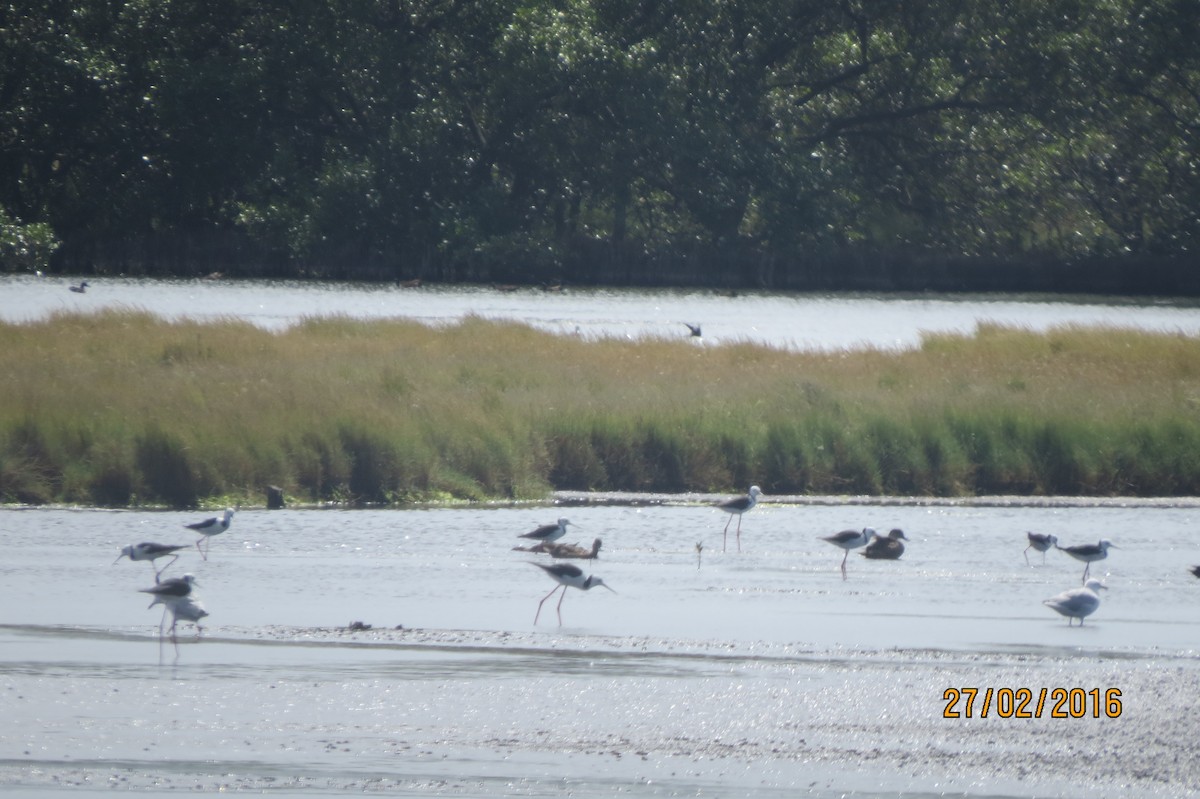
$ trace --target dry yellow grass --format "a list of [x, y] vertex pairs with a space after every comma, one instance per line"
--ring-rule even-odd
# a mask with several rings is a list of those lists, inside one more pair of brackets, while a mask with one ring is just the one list
[[930, 335], [917, 350], [792, 353], [747, 344], [707, 347], [679, 341], [583, 340], [475, 318], [439, 328], [406, 321], [312, 320], [277, 334], [242, 323], [169, 323], [139, 312], [111, 312], [0, 327], [0, 497], [11, 500], [191, 504], [219, 497], [257, 498], [270, 482], [303, 499], [391, 501], [435, 497], [539, 496], [552, 487], [729, 491], [753, 480], [771, 491], [1173, 493], [1199, 490], [1197, 401], [1200, 397], [1200, 341], [1181, 335], [1067, 327], [1045, 333], [983, 324], [972, 336]]

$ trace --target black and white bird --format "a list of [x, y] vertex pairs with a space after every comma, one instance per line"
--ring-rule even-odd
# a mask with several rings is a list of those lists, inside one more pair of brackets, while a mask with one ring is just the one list
[[759, 486], [751, 485], [748, 494], [726, 500], [717, 504], [717, 508], [730, 514], [723, 532], [723, 551], [726, 551], [728, 525], [732, 522], [734, 515], [739, 519], [736, 531], [736, 539], [739, 553], [740, 551], [740, 528], [741, 518], [744, 513], [754, 508], [762, 492]]
[[1083, 587], [1070, 589], [1042, 602], [1062, 615], [1068, 617], [1069, 626], [1073, 625], [1073, 619], [1079, 618], [1081, 627], [1085, 617], [1090, 615], [1096, 611], [1100, 604], [1099, 590], [1108, 590], [1100, 580], [1093, 578], [1086, 581]]
[[1028, 545], [1024, 551], [1025, 558], [1028, 565], [1030, 565], [1027, 552], [1030, 548], [1043, 553], [1043, 563], [1045, 563], [1045, 553], [1051, 548], [1057, 546], [1057, 540], [1056, 536], [1048, 534], [1041, 534], [1033, 532], [1027, 532]]
[[874, 529], [867, 527], [860, 531], [850, 530], [844, 530], [829, 536], [822, 537], [823, 540], [842, 548], [845, 552], [840, 566], [844, 579], [846, 575], [846, 561], [850, 551], [867, 545], [876, 534]]
[[1086, 563], [1082, 579], [1086, 581], [1089, 575], [1091, 562], [1106, 559], [1108, 552], [1108, 548], [1118, 548], [1107, 539], [1102, 539], [1096, 545], [1088, 544], [1057, 548], [1076, 559]]
[[[118, 558], [114, 561], [114, 565], [122, 558], [127, 557], [134, 561], [148, 561], [155, 571], [156, 584], [161, 573], [178, 559], [177, 552], [189, 547], [191, 545], [168, 545], [152, 542], [142, 542], [137, 544], [123, 547]], [[155, 563], [156, 559], [171, 555], [171, 560], [159, 569]]]
[[234, 513], [234, 509], [228, 508], [224, 512], [223, 517], [212, 517], [199, 522], [185, 525], [185, 527], [201, 534], [196, 543], [196, 548], [201, 552], [203, 560], [207, 559], [208, 543], [202, 548], [200, 543], [209, 541], [211, 537], [223, 533], [229, 529]]
[[153, 587], [145, 589], [139, 589], [139, 592], [151, 594], [154, 598], [148, 607], [148, 609], [157, 604], [169, 605], [190, 596], [196, 583], [194, 576], [189, 573], [177, 578], [172, 578], [156, 583]]
[[159, 627], [159, 637], [162, 638], [167, 614], [171, 614], [173, 618], [171, 629], [174, 638], [175, 625], [178, 620], [181, 606], [185, 615], [192, 612], [191, 605], [199, 606], [193, 591], [195, 577], [190, 573], [178, 578], [172, 578], [156, 583], [153, 587], [145, 589], [139, 589], [140, 592], [150, 594], [154, 597], [147, 609], [153, 608], [157, 604], [163, 604], [164, 612]]
[[601, 578], [593, 576], [585, 577], [583, 571], [573, 564], [561, 563], [546, 565], [530, 562], [541, 569], [552, 579], [558, 583], [539, 603], [534, 623], [537, 624], [543, 603], [561, 588], [562, 592], [557, 608], [559, 626], [562, 626], [561, 606], [566, 594], [567, 587], [574, 587], [584, 592], [598, 586], [602, 586], [616, 594], [615, 590], [603, 582]]
[[860, 554], [868, 559], [887, 559], [894, 560], [898, 559], [903, 555], [905, 548], [903, 541], [909, 540], [901, 529], [896, 528], [891, 530], [887, 536], [883, 536], [876, 533], [870, 542]]
[[534, 530], [519, 536], [520, 538], [524, 538], [546, 543], [552, 542], [557, 540], [565, 535], [567, 526], [572, 524], [567, 518], [559, 518], [556, 523], [540, 526]]

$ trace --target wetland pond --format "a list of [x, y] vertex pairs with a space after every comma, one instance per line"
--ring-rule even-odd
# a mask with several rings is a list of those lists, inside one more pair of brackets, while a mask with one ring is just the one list
[[[291, 795], [823, 797], [1200, 797], [1200, 583], [1187, 568], [1200, 563], [1200, 502], [1181, 501], [988, 501], [939, 503], [873, 498], [768, 498], [743, 519], [743, 552], [721, 552], [722, 514], [710, 496], [598, 499], [561, 496], [542, 504], [393, 510], [241, 510], [204, 560], [188, 549], [165, 576], [193, 573], [208, 616], [201, 636], [182, 624], [178, 647], [159, 638], [160, 609], [146, 607], [154, 575], [147, 563], [113, 562], [123, 546], [143, 541], [190, 544], [197, 513], [0, 508], [0, 790], [53, 798], [125, 789], [147, 796], [220, 791]], [[177, 319], [237, 318], [274, 330], [314, 316], [405, 317], [440, 325], [471, 315], [524, 322], [566, 336], [685, 337], [685, 322], [703, 325], [702, 346], [744, 341], [797, 349], [917, 347], [923, 332], [971, 332], [980, 321], [1043, 329], [1065, 323], [1115, 325], [1200, 335], [1200, 310], [1193, 303], [1073, 298], [741, 294], [733, 298], [700, 291], [537, 290], [237, 281], [90, 279], [87, 293], [71, 293], [64, 277], [0, 276], [0, 321], [29, 322], [57, 313], [127, 307]], [[513, 550], [519, 535], [562, 515], [575, 522], [565, 541], [604, 541], [598, 561], [577, 561], [618, 592], [568, 590], [559, 627], [550, 600], [536, 626], [533, 614], [553, 584], [530, 563], [547, 557]], [[1110, 588], [1084, 626], [1071, 627], [1041, 601], [1081, 582], [1082, 564], [1057, 551], [1024, 554], [1027, 530], [1055, 534], [1064, 545], [1111, 539], [1118, 548], [1092, 569]], [[819, 536], [863, 526], [904, 529], [911, 540], [900, 561], [869, 561], [851, 552], [845, 580], [837, 567], [843, 554]], [[1054, 710], [1055, 690], [1077, 701]], [[969, 714], [963, 689], [980, 690]], [[1022, 688], [1036, 699], [1018, 710]]]
[[[0, 731], [0, 788], [53, 796], [123, 789], [150, 795], [223, 790], [288, 795], [398, 794], [464, 796], [1195, 796], [1200, 780], [1200, 583], [1186, 568], [1200, 562], [1195, 503], [934, 504], [768, 499], [743, 518], [743, 552], [721, 552], [722, 513], [701, 496], [607, 505], [560, 496], [560, 505], [389, 510], [241, 510], [229, 531], [212, 539], [208, 561], [189, 549], [163, 576], [192, 573], [208, 616], [201, 636], [181, 623], [178, 647], [158, 639], [159, 613], [138, 590], [154, 584], [147, 562], [113, 561], [124, 545], [144, 540], [190, 544], [195, 513], [42, 509], [0, 510], [0, 694], [6, 720]], [[530, 563], [548, 557], [514, 550], [520, 534], [563, 514], [575, 522], [564, 541], [604, 541], [598, 561], [574, 561], [618, 592], [568, 590], [559, 625], [550, 599], [535, 626], [537, 604], [554, 585]], [[1082, 564], [1057, 551], [1023, 554], [1026, 529], [1053, 533], [1066, 545], [1108, 537], [1119, 547], [1092, 568], [1109, 586], [1097, 613], [1073, 628], [1041, 601], [1081, 582]], [[819, 536], [858, 526], [903, 527], [911, 541], [899, 561], [871, 561], [851, 553], [843, 581], [840, 551]], [[1063, 718], [999, 703], [1001, 689], [1081, 689]], [[950, 689], [980, 688], [971, 717], [945, 694]], [[997, 701], [983, 718], [983, 691], [991, 688]]]

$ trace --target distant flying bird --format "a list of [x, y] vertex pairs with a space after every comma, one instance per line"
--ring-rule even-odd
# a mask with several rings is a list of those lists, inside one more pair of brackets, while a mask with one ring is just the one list
[[202, 550], [200, 542], [206, 542], [213, 536], [224, 532], [229, 529], [235, 511], [228, 507], [224, 512], [223, 517], [212, 517], [200, 522], [184, 525], [189, 529], [202, 534], [196, 543], [196, 547], [201, 552], [203, 560], [207, 559], [208, 543]]
[[875, 534], [874, 529], [867, 527], [861, 531], [849, 530], [844, 530], [829, 536], [822, 537], [823, 540], [842, 548], [845, 552], [840, 568], [844, 579], [846, 575], [846, 561], [850, 550], [867, 545]]
[[540, 601], [535, 619], [536, 626], [543, 603], [561, 588], [562, 592], [557, 608], [559, 626], [562, 626], [561, 606], [566, 594], [567, 587], [573, 587], [585, 591], [598, 586], [602, 586], [611, 591], [616, 592], [599, 577], [591, 576], [584, 577], [583, 571], [578, 567], [572, 564], [558, 564], [546, 565], [530, 562], [544, 571], [552, 579], [558, 583], [555, 588]]
[[905, 551], [905, 547], [902, 541], [909, 540], [901, 529], [896, 528], [891, 530], [887, 536], [882, 536], [877, 533], [860, 554], [868, 559], [888, 559], [895, 560], [900, 558]]
[[520, 535], [519, 538], [525, 538], [545, 543], [553, 542], [565, 535], [567, 526], [572, 524], [567, 518], [559, 518], [555, 524], [542, 525], [530, 532]]
[[1057, 546], [1057, 540], [1056, 536], [1047, 534], [1041, 534], [1033, 532], [1027, 532], [1028, 545], [1024, 551], [1025, 558], [1030, 566], [1027, 552], [1030, 548], [1043, 553], [1043, 563], [1045, 563], [1045, 554], [1048, 549]]
[[736, 534], [737, 546], [740, 553], [740, 528], [741, 518], [744, 513], [754, 508], [762, 492], [758, 485], [751, 485], [748, 494], [723, 501], [716, 506], [721, 510], [731, 514], [723, 531], [723, 551], [726, 550], [728, 527], [736, 514], [738, 520]]
[[[177, 560], [179, 556], [175, 553], [191, 545], [166, 545], [153, 542], [143, 542], [138, 544], [123, 547], [118, 558], [112, 563], [116, 564], [122, 557], [128, 557], [133, 561], [148, 561], [155, 571], [156, 582], [163, 571]], [[171, 559], [161, 569], [156, 567], [155, 563], [156, 559], [170, 555]]]
[[1073, 619], [1078, 618], [1082, 627], [1085, 617], [1095, 612], [1100, 604], [1098, 591], [1102, 589], [1107, 590], [1100, 580], [1094, 578], [1086, 581], [1083, 587], [1068, 590], [1042, 602], [1062, 615], [1068, 617], [1068, 625], [1072, 625]]
[[1118, 548], [1107, 539], [1102, 539], [1096, 545], [1088, 544], [1057, 548], [1075, 558], [1086, 563], [1082, 579], [1086, 581], [1089, 575], [1091, 562], [1106, 559], [1108, 552], [1108, 548]]

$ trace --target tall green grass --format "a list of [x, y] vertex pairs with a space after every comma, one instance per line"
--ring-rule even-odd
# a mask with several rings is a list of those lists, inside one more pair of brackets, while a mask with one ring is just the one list
[[471, 318], [442, 328], [404, 321], [312, 320], [282, 332], [268, 332], [240, 322], [171, 323], [138, 312], [105, 312], [0, 327], [0, 501], [189, 506], [230, 501], [260, 502], [266, 485], [281, 485], [293, 500], [391, 504], [430, 500], [542, 497], [552, 488], [667, 491], [732, 491], [756, 483], [769, 493], [895, 494], [943, 496], [982, 494], [1186, 495], [1200, 493], [1200, 340], [1180, 335], [1066, 327], [1043, 333], [983, 324], [971, 335], [928, 335], [918, 350], [793, 353], [744, 344], [705, 348], [687, 340], [590, 340], [545, 334], [522, 325]]

